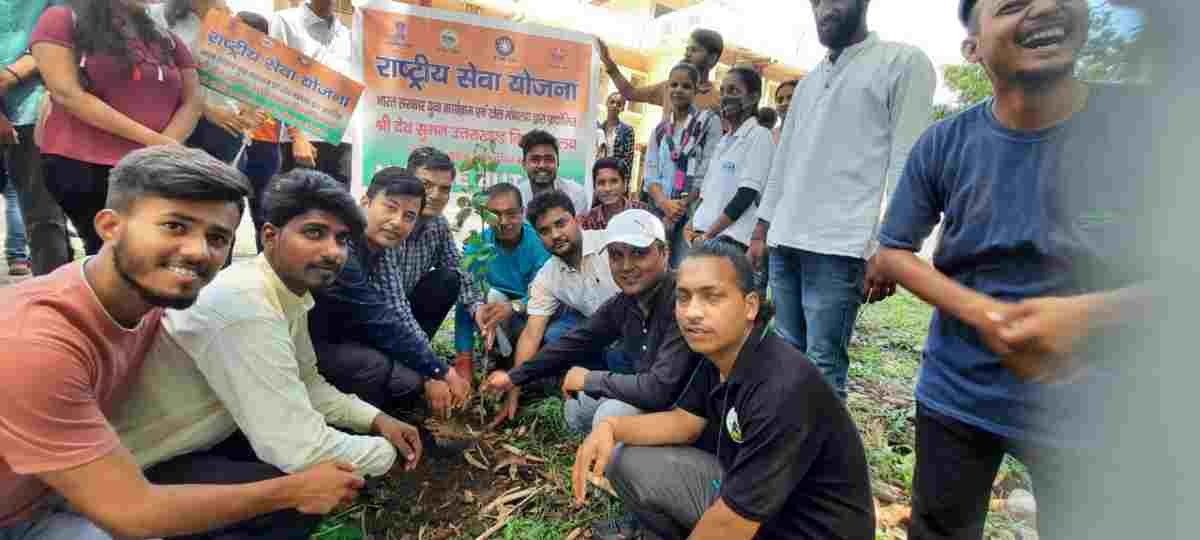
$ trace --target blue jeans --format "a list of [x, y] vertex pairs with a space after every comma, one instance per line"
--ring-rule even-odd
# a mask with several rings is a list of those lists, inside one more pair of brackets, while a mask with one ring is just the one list
[[16, 182], [10, 181], [6, 173], [0, 170], [0, 174], [3, 174], [3, 195], [5, 199], [5, 218], [6, 222], [5, 255], [8, 262], [25, 261], [29, 259], [25, 229], [18, 196]]
[[634, 416], [644, 413], [641, 409], [615, 399], [605, 398], [596, 398], [580, 391], [577, 397], [564, 402], [564, 414], [568, 427], [576, 433], [588, 433], [603, 420], [609, 417], [622, 416]]
[[803, 352], [820, 370], [842, 399], [846, 397], [846, 382], [849, 364], [847, 349], [857, 313], [862, 301], [862, 291], [866, 262], [862, 259], [817, 253], [779, 246], [770, 248], [770, 282], [776, 307], [775, 328], [781, 336]]
[[0, 540], [112, 540], [112, 536], [103, 529], [90, 521], [85, 517], [67, 507], [65, 503], [60, 502], [40, 511], [31, 519], [0, 528]]

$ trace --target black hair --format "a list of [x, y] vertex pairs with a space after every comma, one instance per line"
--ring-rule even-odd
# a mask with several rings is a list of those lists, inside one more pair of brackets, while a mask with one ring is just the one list
[[[139, 63], [150, 60], [161, 65], [173, 66], [175, 62], [174, 52], [175, 42], [171, 33], [154, 22], [145, 10], [128, 10], [120, 0], [70, 0], [68, 4], [74, 14], [73, 47], [78, 63], [84, 55], [103, 54], [114, 56], [127, 69], [132, 69]], [[143, 52], [135, 52], [128, 43], [134, 39], [158, 46], [159, 59], [142, 59]], [[130, 11], [127, 17], [124, 11]]]
[[174, 28], [179, 21], [186, 18], [191, 10], [191, 0], [167, 0], [164, 11], [164, 18], [169, 28]]
[[526, 156], [533, 147], [541, 145], [549, 145], [553, 147], [556, 157], [559, 153], [559, 147], [557, 138], [549, 132], [539, 129], [534, 129], [524, 134], [519, 141], [519, 145], [522, 150], [522, 160], [524, 161]]
[[321, 210], [334, 215], [348, 227], [353, 237], [361, 237], [366, 226], [366, 218], [344, 185], [324, 173], [310, 169], [298, 168], [277, 176], [271, 181], [264, 194], [262, 205], [262, 210], [265, 220], [278, 228], [283, 228], [293, 219], [312, 210]]
[[239, 20], [258, 31], [265, 34], [269, 33], [269, 22], [264, 16], [254, 12], [246, 11], [242, 11], [236, 15]]
[[596, 160], [592, 168], [592, 176], [594, 180], [597, 177], [600, 170], [607, 169], [615, 170], [623, 180], [627, 180], [624, 171], [624, 162], [619, 159], [611, 157], [607, 157]]
[[758, 108], [757, 119], [760, 125], [768, 129], [773, 129], [778, 121], [778, 113], [774, 108], [768, 107]]
[[790, 79], [779, 84], [775, 92], [776, 96], [778, 96], [779, 92], [783, 90], [784, 88], [789, 87], [795, 88], [798, 85], [799, 81], [798, 79]]
[[512, 195], [516, 200], [519, 207], [524, 207], [524, 202], [523, 197], [519, 188], [511, 183], [506, 182], [502, 182], [494, 185], [489, 188], [486, 193], [489, 200], [498, 196], [506, 194]]
[[404, 168], [395, 166], [382, 169], [374, 174], [368, 186], [366, 193], [368, 200], [372, 200], [381, 193], [387, 196], [402, 196], [415, 197], [420, 200], [420, 211], [424, 210], [426, 199], [426, 191], [423, 182]]
[[[761, 101], [763, 84], [761, 76], [756, 70], [749, 66], [743, 65], [739, 65], [730, 69], [726, 76], [732, 75], [737, 76], [746, 88], [750, 95], [757, 95]], [[758, 100], [756, 100], [750, 116], [757, 116], [757, 108]]]
[[456, 176], [456, 169], [454, 163], [446, 153], [434, 147], [427, 146], [414, 149], [408, 158], [407, 169], [410, 174], [416, 175], [418, 169], [423, 168], [432, 171], [450, 172], [452, 181]]
[[685, 62], [681, 62], [672, 67], [668, 75], [669, 76], [678, 70], [683, 70], [687, 72], [694, 85], [698, 85], [700, 81], [700, 73], [696, 66]]
[[968, 2], [966, 5], [966, 18], [964, 22], [966, 27], [967, 31], [969, 37], [974, 37], [978, 35], [980, 30], [980, 26], [981, 10], [977, 2]]
[[705, 257], [710, 257], [724, 259], [730, 262], [735, 271], [737, 288], [742, 294], [758, 293], [760, 302], [759, 309], [756, 319], [756, 323], [764, 323], [774, 317], [774, 308], [765, 295], [756, 285], [754, 266], [742, 247], [722, 239], [711, 239], [689, 248], [684, 260]]
[[537, 221], [552, 209], [562, 209], [573, 216], [576, 210], [570, 197], [564, 192], [560, 190], [552, 190], [541, 194], [535, 197], [529, 204], [526, 210], [526, 215], [529, 222], [536, 227]]
[[244, 175], [235, 168], [213, 157], [201, 150], [172, 145], [164, 145], [142, 148], [129, 153], [110, 171], [106, 207], [120, 211], [127, 211], [134, 202], [143, 197], [151, 196], [177, 200], [236, 203], [240, 213], [244, 211], [245, 199], [251, 192], [250, 184]]
[[720, 33], [710, 29], [698, 28], [692, 32], [690, 37], [699, 45], [705, 48], [710, 54], [715, 56], [717, 60], [713, 61], [713, 66], [718, 62], [720, 57], [723, 53], [724, 45], [723, 39]]

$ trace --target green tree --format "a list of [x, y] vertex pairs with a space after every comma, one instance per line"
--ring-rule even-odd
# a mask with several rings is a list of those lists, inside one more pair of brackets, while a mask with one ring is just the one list
[[964, 64], [962, 65], [952, 65], [944, 66], [943, 73], [946, 84], [956, 95], [956, 104], [959, 109], [964, 108], [974, 104], [992, 95], [993, 91], [992, 84], [982, 66], [977, 64]]

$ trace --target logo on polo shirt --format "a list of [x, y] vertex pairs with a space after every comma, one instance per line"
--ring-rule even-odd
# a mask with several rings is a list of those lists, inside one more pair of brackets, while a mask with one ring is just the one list
[[740, 426], [736, 407], [728, 411], [725, 419], [726, 429], [731, 439], [736, 443], [741, 444], [743, 441], [743, 435]]

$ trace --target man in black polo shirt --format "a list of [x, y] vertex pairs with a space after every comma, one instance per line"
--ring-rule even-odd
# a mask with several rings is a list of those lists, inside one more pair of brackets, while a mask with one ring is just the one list
[[[584, 503], [588, 476], [598, 477], [605, 472], [627, 508], [636, 514], [648, 538], [777, 539], [874, 539], [874, 517], [869, 475], [862, 443], [847, 410], [818, 370], [804, 355], [765, 327], [770, 311], [755, 287], [753, 266], [739, 249], [714, 240], [692, 249], [678, 271], [675, 317], [689, 346], [709, 360], [700, 364], [674, 410], [633, 417], [609, 417], [598, 424], [579, 449], [574, 469], [574, 486], [577, 503]], [[606, 467], [618, 442], [625, 444], [612, 459], [612, 467]]]
[[[605, 417], [668, 410], [673, 404], [701, 359], [687, 347], [674, 318], [675, 278], [666, 265], [669, 257], [664, 227], [659, 219], [644, 209], [629, 209], [612, 218], [606, 228], [604, 244], [613, 278], [621, 293], [609, 299], [583, 324], [545, 347], [527, 362], [509, 372], [493, 372], [483, 387], [483, 391], [504, 392], [539, 379], [565, 373], [562, 387], [564, 394], [575, 396], [565, 404], [565, 410], [580, 431], [587, 431]], [[620, 340], [622, 353], [633, 362], [631, 373], [591, 369], [579, 365], [580, 360], [608, 348]]]

